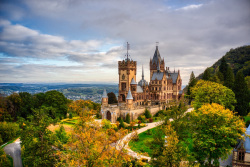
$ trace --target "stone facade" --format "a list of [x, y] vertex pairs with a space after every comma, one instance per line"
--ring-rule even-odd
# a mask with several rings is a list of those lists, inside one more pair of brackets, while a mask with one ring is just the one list
[[161, 57], [157, 46], [154, 54], [153, 59], [150, 59], [150, 82], [147, 82], [144, 78], [144, 71], [142, 68], [142, 79], [138, 83], [136, 82], [137, 66], [137, 62], [131, 59], [127, 58], [121, 61], [118, 61], [119, 87], [118, 105], [108, 105], [108, 100], [105, 90], [102, 100], [102, 105], [101, 114], [103, 119], [107, 119], [114, 123], [119, 116], [125, 118], [127, 114], [130, 114], [131, 120], [137, 119], [139, 115], [143, 114], [147, 107], [153, 116], [157, 111], [165, 108], [168, 104], [170, 102], [174, 100], [178, 101], [179, 99], [183, 97], [182, 89], [181, 91], [182, 82], [179, 69], [178, 71], [170, 71], [168, 66], [165, 69], [165, 61]]

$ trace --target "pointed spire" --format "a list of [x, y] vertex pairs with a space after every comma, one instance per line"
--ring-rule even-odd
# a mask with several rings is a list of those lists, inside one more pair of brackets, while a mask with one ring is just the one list
[[144, 69], [142, 64], [142, 80], [144, 80]]
[[158, 63], [157, 70], [157, 72], [160, 72], [160, 63]]
[[108, 98], [107, 94], [106, 89], [104, 89], [102, 98]]
[[126, 99], [129, 100], [133, 100], [133, 99], [130, 89], [129, 89]]
[[156, 64], [161, 62], [161, 57], [158, 49], [158, 45], [157, 43], [156, 48], [153, 58], [152, 63], [155, 63]]

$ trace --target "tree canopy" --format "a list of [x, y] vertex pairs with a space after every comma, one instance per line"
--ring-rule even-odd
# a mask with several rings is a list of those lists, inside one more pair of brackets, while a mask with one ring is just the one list
[[209, 81], [199, 80], [195, 86], [191, 89], [192, 94], [194, 97], [193, 105], [195, 109], [201, 108], [200, 107], [204, 104], [209, 103], [209, 104], [213, 103], [217, 103], [231, 110], [234, 110], [234, 104], [236, 103], [235, 96], [234, 92], [230, 89], [218, 83], [213, 82]]
[[219, 159], [225, 156], [232, 150], [232, 146], [236, 145], [238, 139], [242, 139], [245, 132], [245, 126], [244, 122], [231, 111], [216, 103], [206, 104], [197, 110], [191, 112], [192, 117], [193, 131], [193, 138], [195, 157], [202, 166], [205, 162], [206, 159], [210, 165], [213, 159], [216, 167], [217, 165], [218, 167]]

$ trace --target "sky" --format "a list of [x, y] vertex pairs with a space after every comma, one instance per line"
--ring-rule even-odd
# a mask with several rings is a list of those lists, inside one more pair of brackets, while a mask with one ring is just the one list
[[137, 62], [137, 83], [141, 78], [141, 67], [144, 66], [145, 79], [149, 82], [149, 61], [153, 56], [157, 42], [159, 42], [159, 49], [161, 57], [165, 59], [165, 65], [172, 70], [180, 70], [183, 85], [187, 85], [192, 71], [197, 76], [223, 56], [231, 49], [250, 44], [250, 0], [104, 0], [0, 0], [0, 83], [118, 83], [118, 61], [124, 60], [126, 52], [126, 41], [130, 44], [129, 54], [132, 59]]

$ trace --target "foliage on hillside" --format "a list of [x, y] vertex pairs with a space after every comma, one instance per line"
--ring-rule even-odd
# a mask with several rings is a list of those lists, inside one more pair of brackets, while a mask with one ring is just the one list
[[53, 90], [54, 91], [49, 91], [45, 93], [40, 93], [32, 95], [31, 94], [26, 92], [14, 93], [9, 96], [5, 97], [0, 97], [0, 121], [16, 121], [21, 117], [25, 119], [34, 114], [34, 110], [36, 109], [47, 108], [46, 111], [49, 116], [53, 119], [66, 117], [67, 113], [67, 105], [69, 101], [63, 94], [57, 91]]
[[[232, 49], [228, 52], [220, 59], [210, 67], [212, 74], [213, 74], [218, 71], [219, 71], [219, 66], [220, 66], [223, 59], [223, 57], [224, 57], [226, 61], [232, 69], [235, 76], [237, 72], [241, 70], [246, 78], [246, 76], [250, 76], [250, 45], [246, 46], [244, 46], [233, 49]], [[199, 75], [198, 78], [201, 79], [203, 75], [203, 73]]]

